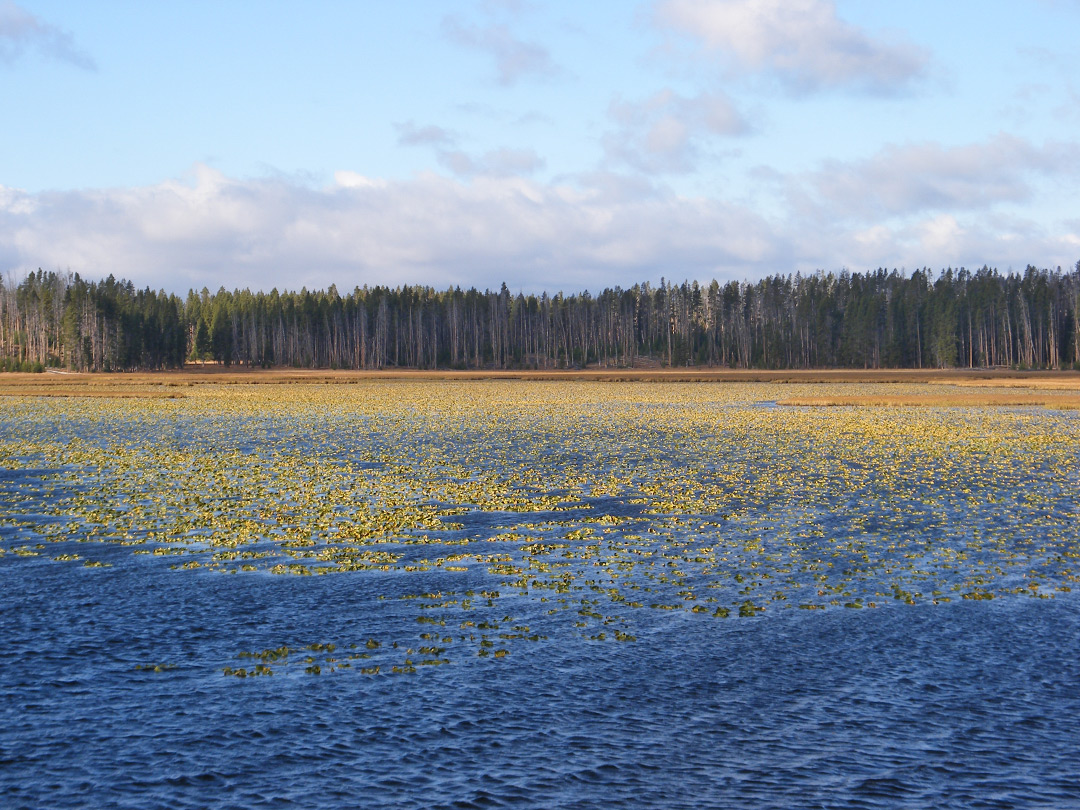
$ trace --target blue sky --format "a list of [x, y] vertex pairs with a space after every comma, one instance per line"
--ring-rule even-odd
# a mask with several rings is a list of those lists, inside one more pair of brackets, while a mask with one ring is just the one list
[[1074, 55], [1080, 2], [1061, 0], [932, 3], [826, 2], [819, 0], [656, 0], [652, 2], [312, 2], [0, 2], [0, 274], [9, 281], [39, 267], [101, 278], [110, 273], [165, 290], [425, 284], [573, 291], [667, 279], [752, 279], [775, 273], [902, 268], [1072, 266], [1080, 257], [1080, 64]]

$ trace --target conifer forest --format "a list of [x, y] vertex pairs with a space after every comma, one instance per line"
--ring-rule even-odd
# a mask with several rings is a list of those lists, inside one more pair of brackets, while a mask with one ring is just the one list
[[154, 370], [211, 361], [226, 365], [350, 369], [565, 369], [596, 365], [604, 367], [861, 368], [948, 368], [953, 367], [1080, 368], [1080, 262], [1071, 270], [1027, 268], [1023, 273], [964, 269], [856, 272], [774, 275], [752, 282], [662, 282], [571, 294], [514, 294], [504, 284], [499, 291], [421, 286], [358, 287], [344, 295], [333, 286], [323, 291], [192, 290], [184, 298], [111, 277], [95, 282], [70, 273], [36, 271], [22, 279], [0, 278], [0, 370], [40, 371], [50, 367], [84, 371]]

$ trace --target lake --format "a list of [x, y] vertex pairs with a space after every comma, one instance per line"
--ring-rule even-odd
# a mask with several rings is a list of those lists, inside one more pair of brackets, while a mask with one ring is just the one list
[[[11, 808], [196, 807], [1060, 808], [1080, 805], [1080, 601], [1080, 411], [1029, 407], [792, 407], [775, 404], [793, 396], [828, 397], [838, 386], [750, 383], [362, 380], [352, 384], [146, 386], [145, 397], [7, 397], [0, 401], [0, 802]], [[843, 385], [843, 392], [920, 394], [928, 385]]]

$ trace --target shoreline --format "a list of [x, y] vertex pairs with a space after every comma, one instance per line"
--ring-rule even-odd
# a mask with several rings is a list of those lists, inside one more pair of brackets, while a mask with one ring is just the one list
[[76, 372], [49, 368], [45, 373], [0, 372], [0, 386], [15, 385], [45, 388], [55, 386], [79, 385], [262, 384], [321, 383], [344, 384], [374, 380], [573, 380], [615, 382], [685, 382], [746, 383], [750, 382], [787, 383], [922, 383], [973, 386], [1058, 388], [1062, 390], [1080, 390], [1080, 371], [1066, 370], [962, 369], [852, 369], [838, 368], [783, 370], [737, 369], [705, 367], [651, 369], [631, 368], [596, 368], [557, 370], [506, 369], [435, 370], [407, 369], [332, 370], [328, 369], [261, 368], [191, 364], [182, 369], [124, 372]]
[[[828, 386], [827, 390], [792, 391], [790, 397], [777, 390], [767, 398], [784, 407], [1039, 407], [1080, 410], [1080, 371], [1018, 371], [1010, 369], [956, 369], [938, 370], [892, 369], [742, 370], [712, 368], [674, 369], [491, 370], [426, 370], [404, 369], [360, 370], [274, 369], [210, 366], [193, 366], [181, 370], [97, 373], [46, 373], [0, 372], [0, 401], [14, 397], [134, 399], [182, 399], [204, 386], [331, 386], [368, 384], [374, 382], [543, 382], [768, 384], [779, 385]], [[881, 391], [849, 390], [855, 385], [881, 385]], [[923, 390], [889, 390], [900, 385], [923, 386]]]

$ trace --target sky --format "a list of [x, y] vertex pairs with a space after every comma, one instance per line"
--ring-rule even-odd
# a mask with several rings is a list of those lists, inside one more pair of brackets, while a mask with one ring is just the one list
[[774, 274], [958, 267], [1072, 267], [1080, 258], [1080, 60], [1074, 55], [1080, 16], [1078, 0], [852, 2], [816, 0], [681, 0], [321, 2], [0, 0], [0, 275], [10, 283], [39, 268], [99, 278], [112, 274], [158, 290], [287, 289], [416, 284], [568, 293], [667, 280], [754, 280]]

